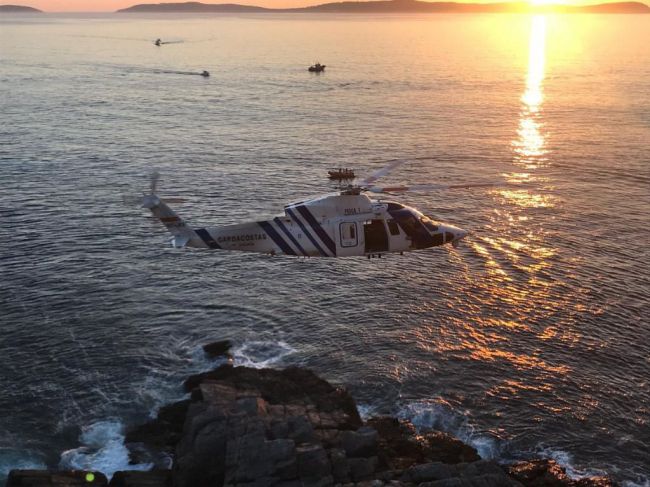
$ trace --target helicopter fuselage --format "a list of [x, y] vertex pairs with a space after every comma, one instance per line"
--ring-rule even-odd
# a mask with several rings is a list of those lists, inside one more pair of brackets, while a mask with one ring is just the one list
[[289, 204], [284, 208], [285, 214], [272, 219], [232, 225], [198, 228], [192, 229], [161, 200], [155, 194], [145, 197], [143, 206], [149, 208], [162, 222], [174, 236], [172, 240], [175, 246], [180, 246], [254, 252], [276, 255], [323, 257], [369, 256], [393, 252], [402, 252], [438, 246], [448, 243], [455, 244], [468, 233], [454, 226], [435, 222], [415, 209], [390, 201], [374, 201], [364, 194], [335, 194]]

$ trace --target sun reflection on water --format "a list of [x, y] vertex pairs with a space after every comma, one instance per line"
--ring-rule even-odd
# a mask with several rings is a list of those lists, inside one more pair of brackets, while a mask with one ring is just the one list
[[543, 83], [545, 72], [546, 27], [546, 16], [533, 16], [529, 44], [528, 68], [525, 91], [521, 98], [522, 108], [518, 131], [518, 139], [512, 142], [519, 161], [525, 165], [537, 166], [543, 159], [545, 152], [545, 138], [542, 130], [543, 126], [540, 117], [542, 104], [544, 100]]

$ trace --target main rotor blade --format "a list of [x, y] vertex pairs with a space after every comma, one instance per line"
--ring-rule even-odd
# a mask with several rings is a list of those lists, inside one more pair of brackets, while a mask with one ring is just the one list
[[380, 187], [376, 186], [368, 187], [368, 191], [375, 193], [391, 193], [413, 191], [440, 190], [468, 189], [472, 188], [493, 187], [508, 185], [512, 183], [500, 183], [475, 183], [450, 185], [442, 184], [419, 184], [407, 186]]
[[408, 161], [401, 159], [396, 159], [391, 162], [380, 170], [376, 171], [363, 180], [359, 182], [359, 186], [368, 186], [377, 180], [387, 175], [398, 167], [402, 165]]

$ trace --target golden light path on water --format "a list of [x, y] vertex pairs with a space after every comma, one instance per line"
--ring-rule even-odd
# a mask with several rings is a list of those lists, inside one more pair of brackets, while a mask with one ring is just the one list
[[[544, 120], [544, 84], [547, 62], [547, 16], [539, 15], [530, 18], [524, 88], [520, 100], [519, 116], [513, 128], [512, 165], [521, 169], [504, 175], [508, 182], [528, 184], [523, 189], [500, 189], [493, 192], [496, 203], [483, 231], [475, 230], [465, 244], [472, 251], [470, 257], [450, 249], [450, 265], [461, 271], [457, 286], [446, 298], [446, 306], [453, 309], [464, 309], [463, 316], [449, 316], [446, 323], [432, 323], [419, 330], [418, 342], [425, 348], [449, 357], [483, 364], [487, 367], [516, 369], [521, 379], [490, 380], [484, 395], [509, 400], [536, 390], [540, 394], [538, 408], [554, 414], [570, 412], [552, 399], [555, 387], [570, 370], [570, 365], [558, 362], [544, 352], [541, 343], [555, 342], [561, 348], [579, 339], [570, 317], [561, 323], [553, 319], [559, 310], [574, 307], [576, 297], [562, 288], [562, 283], [553, 278], [557, 250], [547, 229], [536, 222], [538, 212], [554, 212], [557, 203], [555, 195], [549, 194], [553, 183], [538, 172], [550, 164]], [[478, 274], [468, 259], [483, 262], [483, 272]], [[571, 275], [572, 259], [564, 263], [567, 277]]]
[[545, 140], [541, 130], [541, 123], [537, 118], [544, 98], [543, 89], [543, 84], [545, 69], [546, 25], [547, 20], [545, 16], [535, 16], [532, 20], [529, 48], [529, 58], [526, 85], [526, 89], [521, 99], [523, 106], [518, 131], [519, 138], [513, 142], [515, 153], [524, 161], [529, 159], [531, 163], [538, 162], [532, 158], [541, 158], [545, 153], [544, 146]]

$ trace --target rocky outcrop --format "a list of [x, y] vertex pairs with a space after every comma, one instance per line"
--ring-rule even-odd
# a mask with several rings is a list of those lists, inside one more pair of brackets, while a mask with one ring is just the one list
[[[257, 369], [224, 365], [212, 371], [188, 377], [184, 385], [191, 398], [161, 408], [156, 419], [129, 432], [125, 438], [136, 460], [141, 455], [151, 459], [161, 452], [174, 458], [172, 470], [156, 470], [149, 472], [117, 472], [109, 484], [101, 474], [95, 473], [94, 485], [109, 485], [115, 487], [202, 487], [233, 486], [324, 487], [336, 485], [366, 487], [394, 486], [443, 487], [606, 487], [615, 485], [605, 478], [571, 481], [560, 466], [550, 460], [535, 460], [504, 467], [493, 461], [482, 460], [475, 449], [448, 434], [436, 431], [418, 433], [411, 423], [390, 417], [378, 417], [362, 422], [352, 397], [344, 389], [335, 387], [306, 369], [291, 367], [283, 370]], [[89, 485], [80, 482], [86, 472], [51, 472], [13, 471], [9, 478], [7, 487]], [[230, 342], [217, 342], [206, 351], [218, 355], [228, 354]]]
[[9, 473], [7, 481], [7, 487], [86, 487], [90, 485], [97, 487], [104, 487], [108, 485], [108, 480], [104, 474], [99, 472], [73, 471], [61, 472], [33, 470], [14, 470]]
[[509, 472], [510, 476], [528, 487], [611, 487], [615, 485], [612, 480], [606, 477], [592, 477], [575, 480], [570, 479], [563, 468], [553, 460], [549, 459], [538, 459], [519, 462], [509, 467]]
[[202, 348], [206, 355], [211, 358], [224, 357], [231, 358], [230, 352], [229, 352], [232, 347], [232, 342], [229, 340], [223, 340], [221, 341], [214, 342], [204, 345]]
[[[308, 370], [297, 368], [278, 370], [223, 366], [213, 371], [192, 376], [185, 383], [186, 390], [191, 393], [191, 401], [187, 406], [180, 439], [174, 449], [173, 485], [179, 487], [276, 485], [281, 486], [325, 486], [341, 484], [412, 486], [520, 486], [495, 462], [481, 461], [475, 449], [444, 433], [434, 432], [418, 435], [411, 423], [388, 417], [375, 418], [364, 424], [350, 395], [343, 389], [334, 387]], [[177, 423], [170, 422], [170, 413], [165, 409], [156, 420], [133, 432], [127, 437], [155, 447], [170, 446], [181, 430]], [[179, 412], [186, 408], [184, 404], [177, 407]]]

